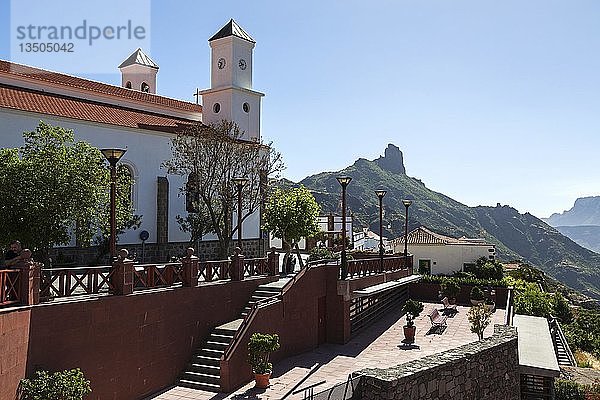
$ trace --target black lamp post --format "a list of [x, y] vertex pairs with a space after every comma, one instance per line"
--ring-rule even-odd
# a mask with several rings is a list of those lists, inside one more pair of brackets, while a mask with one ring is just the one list
[[380, 272], [383, 273], [383, 260], [384, 256], [383, 233], [383, 210], [382, 206], [383, 199], [387, 192], [386, 190], [381, 189], [374, 191], [378, 197], [379, 201], [379, 233], [380, 241], [379, 245], [380, 267]]
[[346, 279], [348, 274], [347, 264], [346, 245], [346, 189], [352, 178], [348, 176], [344, 176], [336, 178], [342, 187], [342, 245], [341, 262], [342, 266], [341, 273], [341, 279]]
[[110, 181], [110, 229], [109, 246], [111, 258], [111, 262], [116, 256], [116, 181], [117, 175], [116, 166], [119, 160], [120, 160], [127, 150], [126, 149], [113, 148], [109, 149], [102, 149], [101, 152], [108, 161], [110, 165], [110, 174], [111, 172]]
[[248, 182], [248, 179], [243, 177], [237, 177], [232, 180], [237, 186], [238, 197], [238, 201], [237, 224], [237, 242], [238, 242], [237, 246], [241, 251], [242, 247], [242, 189], [244, 185]]
[[407, 247], [408, 225], [408, 210], [413, 201], [409, 200], [402, 200], [403, 205], [404, 204], [406, 212], [405, 213], [405, 227], [404, 242], [405, 240], [404, 253], [405, 262], [406, 264], [407, 254], [408, 256]]

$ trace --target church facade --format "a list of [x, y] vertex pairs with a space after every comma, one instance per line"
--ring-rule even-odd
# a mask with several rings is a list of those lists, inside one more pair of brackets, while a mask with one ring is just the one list
[[[134, 180], [132, 195], [135, 213], [142, 216], [141, 226], [136, 230], [130, 230], [119, 236], [119, 246], [126, 247], [140, 255], [143, 247], [139, 232], [146, 231], [149, 238], [144, 242], [144, 259], [166, 258], [179, 254], [189, 241], [189, 235], [181, 231], [175, 217], [186, 213], [185, 197], [179, 189], [184, 185], [186, 177], [169, 175], [162, 166], [163, 162], [171, 157], [171, 140], [178, 131], [192, 124], [217, 122], [223, 119], [236, 122], [245, 133], [244, 140], [260, 141], [260, 110], [262, 93], [252, 90], [253, 49], [256, 43], [235, 21], [231, 20], [209, 40], [211, 51], [211, 88], [201, 91], [202, 105], [161, 96], [156, 93], [158, 65], [139, 48], [119, 66], [122, 82], [120, 87], [77, 77], [0, 60], [0, 147], [20, 147], [23, 143], [22, 132], [35, 130], [40, 120], [75, 131], [75, 139], [86, 141], [99, 148], [128, 148], [120, 163], [127, 166]], [[242, 233], [251, 255], [265, 251], [260, 228], [260, 210], [244, 221]], [[208, 234], [199, 244], [201, 256], [210, 257], [217, 245]], [[84, 249], [75, 249], [73, 244], [59, 250], [64, 254], [78, 254], [81, 262], [85, 258]]]

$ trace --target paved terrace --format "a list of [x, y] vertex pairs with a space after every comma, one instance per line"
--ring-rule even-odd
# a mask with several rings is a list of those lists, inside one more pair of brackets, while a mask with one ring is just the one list
[[[156, 400], [261, 399], [281, 399], [303, 378], [316, 363], [320, 364], [317, 370], [302, 384], [300, 388], [325, 380], [326, 383], [315, 388], [315, 394], [333, 386], [338, 383], [345, 382], [350, 373], [366, 368], [386, 368], [462, 345], [477, 340], [477, 335], [470, 332], [470, 325], [467, 317], [468, 307], [458, 307], [458, 313], [447, 319], [447, 328], [442, 332], [430, 332], [431, 324], [427, 315], [434, 307], [441, 309], [440, 304], [424, 303], [425, 307], [421, 316], [415, 320], [417, 330], [414, 346], [403, 345], [403, 327], [405, 320], [399, 311], [393, 312], [369, 327], [344, 345], [325, 344], [312, 351], [286, 359], [275, 364], [270, 388], [263, 390], [254, 389], [254, 381], [231, 394], [219, 394], [179, 387], [175, 387], [149, 398]], [[504, 324], [505, 312], [500, 309], [495, 312], [490, 326], [486, 329], [485, 337], [493, 335], [493, 324]], [[300, 393], [286, 399], [302, 399], [304, 394]]]

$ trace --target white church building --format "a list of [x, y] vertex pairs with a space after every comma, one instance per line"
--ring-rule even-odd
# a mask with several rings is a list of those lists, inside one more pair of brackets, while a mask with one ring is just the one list
[[[141, 251], [140, 231], [147, 231], [149, 236], [145, 243], [146, 258], [164, 258], [179, 254], [189, 240], [189, 235], [181, 231], [175, 217], [186, 213], [185, 199], [180, 190], [186, 178], [169, 174], [161, 167], [164, 161], [171, 158], [171, 140], [176, 133], [190, 124], [218, 122], [224, 119], [236, 122], [245, 133], [242, 139], [260, 142], [260, 113], [262, 93], [252, 90], [253, 51], [255, 42], [235, 21], [231, 20], [209, 40], [211, 51], [211, 88], [201, 91], [202, 105], [162, 96], [156, 93], [158, 65], [139, 48], [119, 66], [122, 76], [121, 86], [117, 86], [0, 60], [0, 147], [20, 147], [23, 143], [22, 132], [35, 130], [40, 120], [75, 131], [75, 139], [86, 141], [99, 148], [128, 148], [121, 162], [128, 167], [134, 180], [132, 197], [136, 214], [143, 216], [140, 228], [126, 232], [119, 237], [119, 246]], [[250, 255], [264, 251], [259, 211], [244, 221], [243, 234]], [[198, 252], [209, 257], [216, 245], [211, 236], [205, 236]], [[63, 248], [64, 253], [81, 255], [81, 250]]]

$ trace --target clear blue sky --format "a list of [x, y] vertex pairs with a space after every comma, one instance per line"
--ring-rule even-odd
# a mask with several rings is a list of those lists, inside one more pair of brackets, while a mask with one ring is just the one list
[[[359, 157], [377, 158], [391, 141], [403, 150], [408, 174], [422, 179], [427, 186], [469, 205], [507, 204], [541, 217], [570, 208], [576, 197], [600, 194], [600, 1], [505, 0], [501, 1], [424, 0], [352, 1], [179, 1], [152, 1], [150, 56], [159, 64], [158, 93], [192, 101], [195, 88], [209, 88], [209, 50], [207, 39], [232, 17], [257, 41], [254, 63], [254, 89], [267, 93], [263, 103], [262, 134], [283, 153], [288, 168], [283, 175], [296, 181], [315, 172], [340, 170]], [[3, 0], [0, 12], [0, 58], [9, 59], [9, 5]], [[115, 75], [90, 75], [88, 77], [119, 84], [117, 65], [123, 60], [122, 54], [114, 54]]]

